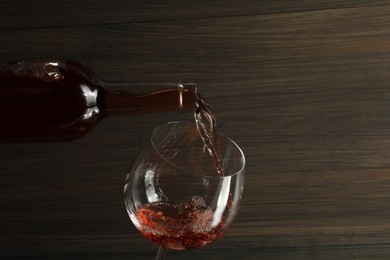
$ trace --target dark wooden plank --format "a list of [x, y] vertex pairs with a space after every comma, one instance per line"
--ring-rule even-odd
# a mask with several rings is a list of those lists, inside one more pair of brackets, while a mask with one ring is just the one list
[[[390, 248], [385, 246], [378, 246], [374, 247], [333, 247], [311, 248], [280, 248], [264, 249], [242, 248], [233, 248], [225, 250], [196, 250], [175, 252], [169, 251], [165, 259], [209, 259], [216, 260], [228, 258], [252, 260], [262, 259], [271, 260], [277, 260], [286, 259], [291, 260], [312, 259], [321, 260], [334, 259], [347, 260], [354, 259], [358, 260], [375, 259], [388, 259], [390, 252]], [[136, 255], [130, 253], [119, 253], [106, 255], [102, 254], [96, 255], [78, 255], [58, 256], [54, 259], [62, 260], [67, 259], [106, 260], [104, 259], [117, 260], [125, 260], [130, 259], [135, 260], [150, 259], [154, 259], [154, 255], [149, 251], [146, 251]], [[41, 257], [15, 258], [16, 259], [42, 260], [53, 259], [52, 257]]]
[[[389, 201], [390, 197], [389, 161], [390, 97], [388, 88], [390, 56], [388, 50], [390, 43], [390, 6], [372, 6], [237, 17], [227, 17], [174, 21], [113, 25], [101, 25], [67, 28], [0, 31], [0, 56], [3, 61], [21, 58], [52, 57], [72, 58], [84, 62], [105, 79], [171, 81], [195, 76], [200, 82], [200, 90], [216, 110], [220, 128], [244, 147], [248, 163], [243, 204], [238, 218], [228, 235], [207, 249], [174, 255], [170, 259], [211, 255], [220, 260], [229, 252], [247, 259], [261, 257], [295, 259], [325, 259], [380, 258], [388, 254], [387, 246], [376, 250], [376, 245], [390, 245]], [[119, 253], [119, 257], [153, 256], [155, 248], [136, 231], [126, 215], [122, 200], [123, 179], [128, 165], [151, 128], [161, 122], [189, 116], [175, 113], [110, 118], [103, 121], [94, 132], [75, 142], [54, 144], [0, 145], [0, 257], [22, 256], [74, 258]]]
[[159, 1], [154, 0], [140, 1], [133, 1], [119, 0], [109, 1], [95, 0], [65, 1], [57, 0], [53, 1], [45, 0], [39, 0], [32, 3], [21, 0], [15, 0], [13, 1], [1, 1], [0, 6], [0, 29], [21, 29], [43, 27], [49, 27], [78, 26], [98, 24], [114, 24], [155, 21], [168, 21], [206, 18], [215, 17], [226, 17], [277, 13], [307, 11], [337, 8], [345, 8], [366, 6], [389, 5], [388, 1], [384, 0], [377, 0], [373, 1], [363, 0], [355, 1], [337, 0], [325, 1], [327, 0], [313, 1], [274, 1], [270, 0], [260, 1], [249, 0], [241, 1], [235, 1], [231, 0], [223, 1], [179, 1], [175, 0]]

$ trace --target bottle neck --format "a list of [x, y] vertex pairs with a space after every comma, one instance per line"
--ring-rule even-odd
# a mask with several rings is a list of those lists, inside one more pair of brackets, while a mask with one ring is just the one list
[[173, 111], [194, 111], [196, 107], [197, 97], [196, 83], [113, 83], [99, 82], [99, 84], [104, 90], [102, 98], [103, 109], [106, 116], [139, 113], [164, 112]]

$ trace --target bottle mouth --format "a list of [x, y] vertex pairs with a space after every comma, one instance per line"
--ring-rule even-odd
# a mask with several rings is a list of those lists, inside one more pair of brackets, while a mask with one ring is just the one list
[[181, 112], [187, 112], [185, 111], [184, 98], [184, 92], [191, 92], [195, 94], [195, 103], [198, 98], [197, 83], [195, 82], [180, 82], [177, 86], [179, 91], [178, 92], [178, 100], [179, 108]]

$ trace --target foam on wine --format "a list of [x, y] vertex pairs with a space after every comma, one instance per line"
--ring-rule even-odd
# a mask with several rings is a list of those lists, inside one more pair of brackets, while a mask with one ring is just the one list
[[223, 218], [219, 223], [213, 223], [213, 211], [206, 204], [205, 200], [199, 196], [191, 196], [188, 200], [178, 204], [173, 204], [165, 202], [155, 202], [146, 204], [141, 207], [138, 212], [139, 225], [137, 227], [143, 235], [157, 244], [169, 249], [178, 250], [184, 250], [200, 248], [208, 245], [212, 243], [223, 235], [223, 226], [224, 222]]

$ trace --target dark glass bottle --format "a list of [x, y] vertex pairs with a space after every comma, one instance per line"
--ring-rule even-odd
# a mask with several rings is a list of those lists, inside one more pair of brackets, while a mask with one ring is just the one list
[[194, 110], [197, 98], [196, 91], [196, 85], [192, 83], [107, 83], [98, 79], [93, 72], [81, 64], [73, 61], [22, 61], [17, 63], [0, 65], [0, 142], [63, 141], [77, 139], [93, 129], [100, 120], [107, 116], [121, 114], [160, 112], [178, 110]]

